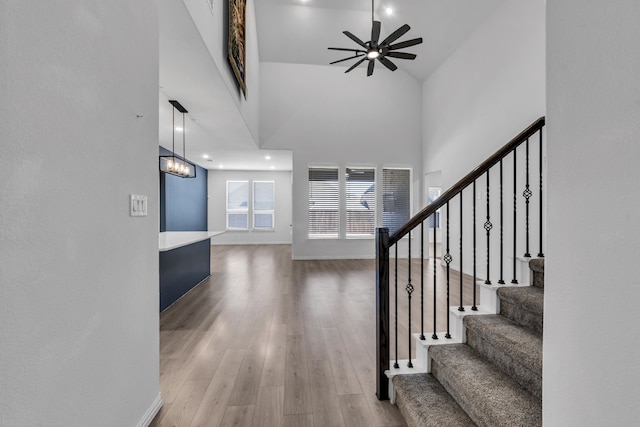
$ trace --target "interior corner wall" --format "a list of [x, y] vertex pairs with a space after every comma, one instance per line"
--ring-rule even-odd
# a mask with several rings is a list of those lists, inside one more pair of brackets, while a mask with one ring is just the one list
[[[407, 167], [413, 170], [414, 177], [422, 175], [420, 134], [421, 100], [420, 83], [401, 70], [392, 73], [381, 66], [371, 77], [367, 77], [364, 69], [360, 68], [346, 75], [342, 67], [273, 63], [261, 63], [261, 126], [262, 148], [293, 149], [293, 258], [298, 259], [350, 258], [373, 258], [375, 250], [374, 239], [354, 240], [308, 240], [308, 166], [339, 166], [343, 171], [346, 166], [374, 166], [381, 173], [381, 167]], [[419, 201], [413, 200], [414, 212], [420, 208]]]
[[545, 114], [545, 0], [528, 0], [524, 1], [505, 1], [486, 22], [479, 27], [464, 44], [423, 83], [422, 134], [425, 173], [441, 171], [443, 191], [447, 189], [537, 119]]
[[548, 249], [546, 256], [543, 373], [543, 420], [545, 426], [573, 426], [636, 425], [640, 416], [640, 407], [637, 402], [640, 391], [640, 343], [637, 338], [638, 306], [640, 299], [640, 280], [638, 276], [638, 244], [640, 237], [637, 213], [640, 209], [639, 187], [640, 131], [640, 53], [638, 49], [640, 2], [629, 0], [612, 2], [589, 0], [565, 0], [547, 2], [548, 194]]
[[[212, 244], [290, 244], [292, 240], [291, 224], [292, 220], [291, 214], [292, 210], [292, 171], [250, 171], [210, 170], [209, 175], [209, 194], [208, 198], [209, 212], [209, 231], [221, 231], [226, 229], [226, 180], [249, 181], [250, 186], [252, 181], [274, 181], [275, 189], [275, 229], [271, 231], [263, 230], [246, 230], [238, 231], [230, 230], [212, 238]], [[250, 198], [252, 193], [250, 188]]]
[[200, 0], [182, 0], [187, 8], [228, 89], [234, 102], [245, 121], [256, 143], [260, 140], [260, 63], [258, 45], [257, 26], [255, 12], [255, 0], [247, 0], [246, 7], [245, 37], [246, 57], [246, 79], [247, 95], [245, 99], [239, 87], [227, 58], [228, 28], [228, 0], [214, 1], [213, 11], [209, 8], [208, 1]]
[[[161, 403], [159, 391], [158, 226], [158, 5], [154, 0], [116, 0], [105, 2], [1, 2], [0, 7], [0, 126], [4, 141], [0, 155], [0, 390], [0, 426], [142, 426], [149, 422]], [[148, 217], [129, 216], [130, 193], [148, 196]]]

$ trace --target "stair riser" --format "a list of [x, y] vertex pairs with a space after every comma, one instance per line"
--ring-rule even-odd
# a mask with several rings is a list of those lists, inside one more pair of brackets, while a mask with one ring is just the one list
[[526, 310], [507, 300], [501, 299], [500, 304], [500, 314], [505, 317], [512, 320], [520, 325], [529, 329], [541, 335], [543, 331], [543, 313], [536, 313]]
[[482, 333], [467, 328], [467, 345], [473, 348], [477, 351], [492, 363], [513, 378], [535, 396], [541, 399], [542, 395], [542, 376], [541, 367], [537, 370], [532, 369], [533, 367], [525, 361], [515, 358], [510, 354], [492, 344], [483, 338]]

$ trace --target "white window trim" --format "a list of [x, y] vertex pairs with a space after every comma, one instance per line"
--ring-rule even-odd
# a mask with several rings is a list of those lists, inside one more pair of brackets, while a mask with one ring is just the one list
[[[252, 230], [260, 232], [265, 231], [275, 231], [275, 208], [276, 201], [275, 197], [276, 191], [276, 184], [274, 180], [254, 180], [251, 187], [252, 215]], [[254, 208], [255, 204], [255, 183], [268, 183], [272, 184], [272, 197], [274, 209], [268, 210], [262, 210]], [[266, 215], [269, 214], [271, 215], [271, 220], [272, 228], [256, 228], [255, 225], [256, 222], [255, 219], [256, 214]]]
[[[246, 231], [250, 230], [250, 225], [249, 221], [250, 217], [249, 212], [249, 205], [251, 201], [251, 187], [248, 180], [227, 180], [226, 185], [225, 214], [226, 230], [233, 231]], [[229, 183], [247, 183], [247, 208], [228, 209], [229, 196]], [[229, 214], [246, 214], [247, 220], [247, 227], [229, 227]]]

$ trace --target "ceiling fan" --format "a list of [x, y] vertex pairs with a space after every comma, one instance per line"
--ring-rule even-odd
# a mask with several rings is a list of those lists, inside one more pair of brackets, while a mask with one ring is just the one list
[[397, 52], [397, 50], [416, 45], [423, 42], [422, 38], [417, 38], [393, 44], [392, 43], [401, 37], [410, 30], [410, 26], [406, 24], [396, 30], [383, 40], [379, 42], [381, 26], [381, 22], [374, 20], [374, 0], [372, 0], [372, 28], [370, 41], [365, 42], [347, 30], [342, 33], [359, 45], [361, 49], [340, 48], [332, 47], [327, 48], [330, 50], [353, 52], [353, 56], [331, 62], [333, 64], [357, 58], [361, 58], [345, 71], [345, 74], [353, 70], [366, 60], [369, 60], [367, 71], [367, 77], [373, 74], [376, 59], [391, 71], [395, 71], [397, 67], [388, 57], [395, 58], [412, 60], [416, 58], [415, 54], [403, 52]]

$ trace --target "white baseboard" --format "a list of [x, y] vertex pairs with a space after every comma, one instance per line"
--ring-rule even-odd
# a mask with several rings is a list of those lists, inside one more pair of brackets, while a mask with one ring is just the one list
[[147, 410], [141, 419], [138, 423], [136, 427], [147, 427], [150, 425], [154, 418], [163, 406], [163, 401], [160, 393], [159, 392], [153, 403]]

